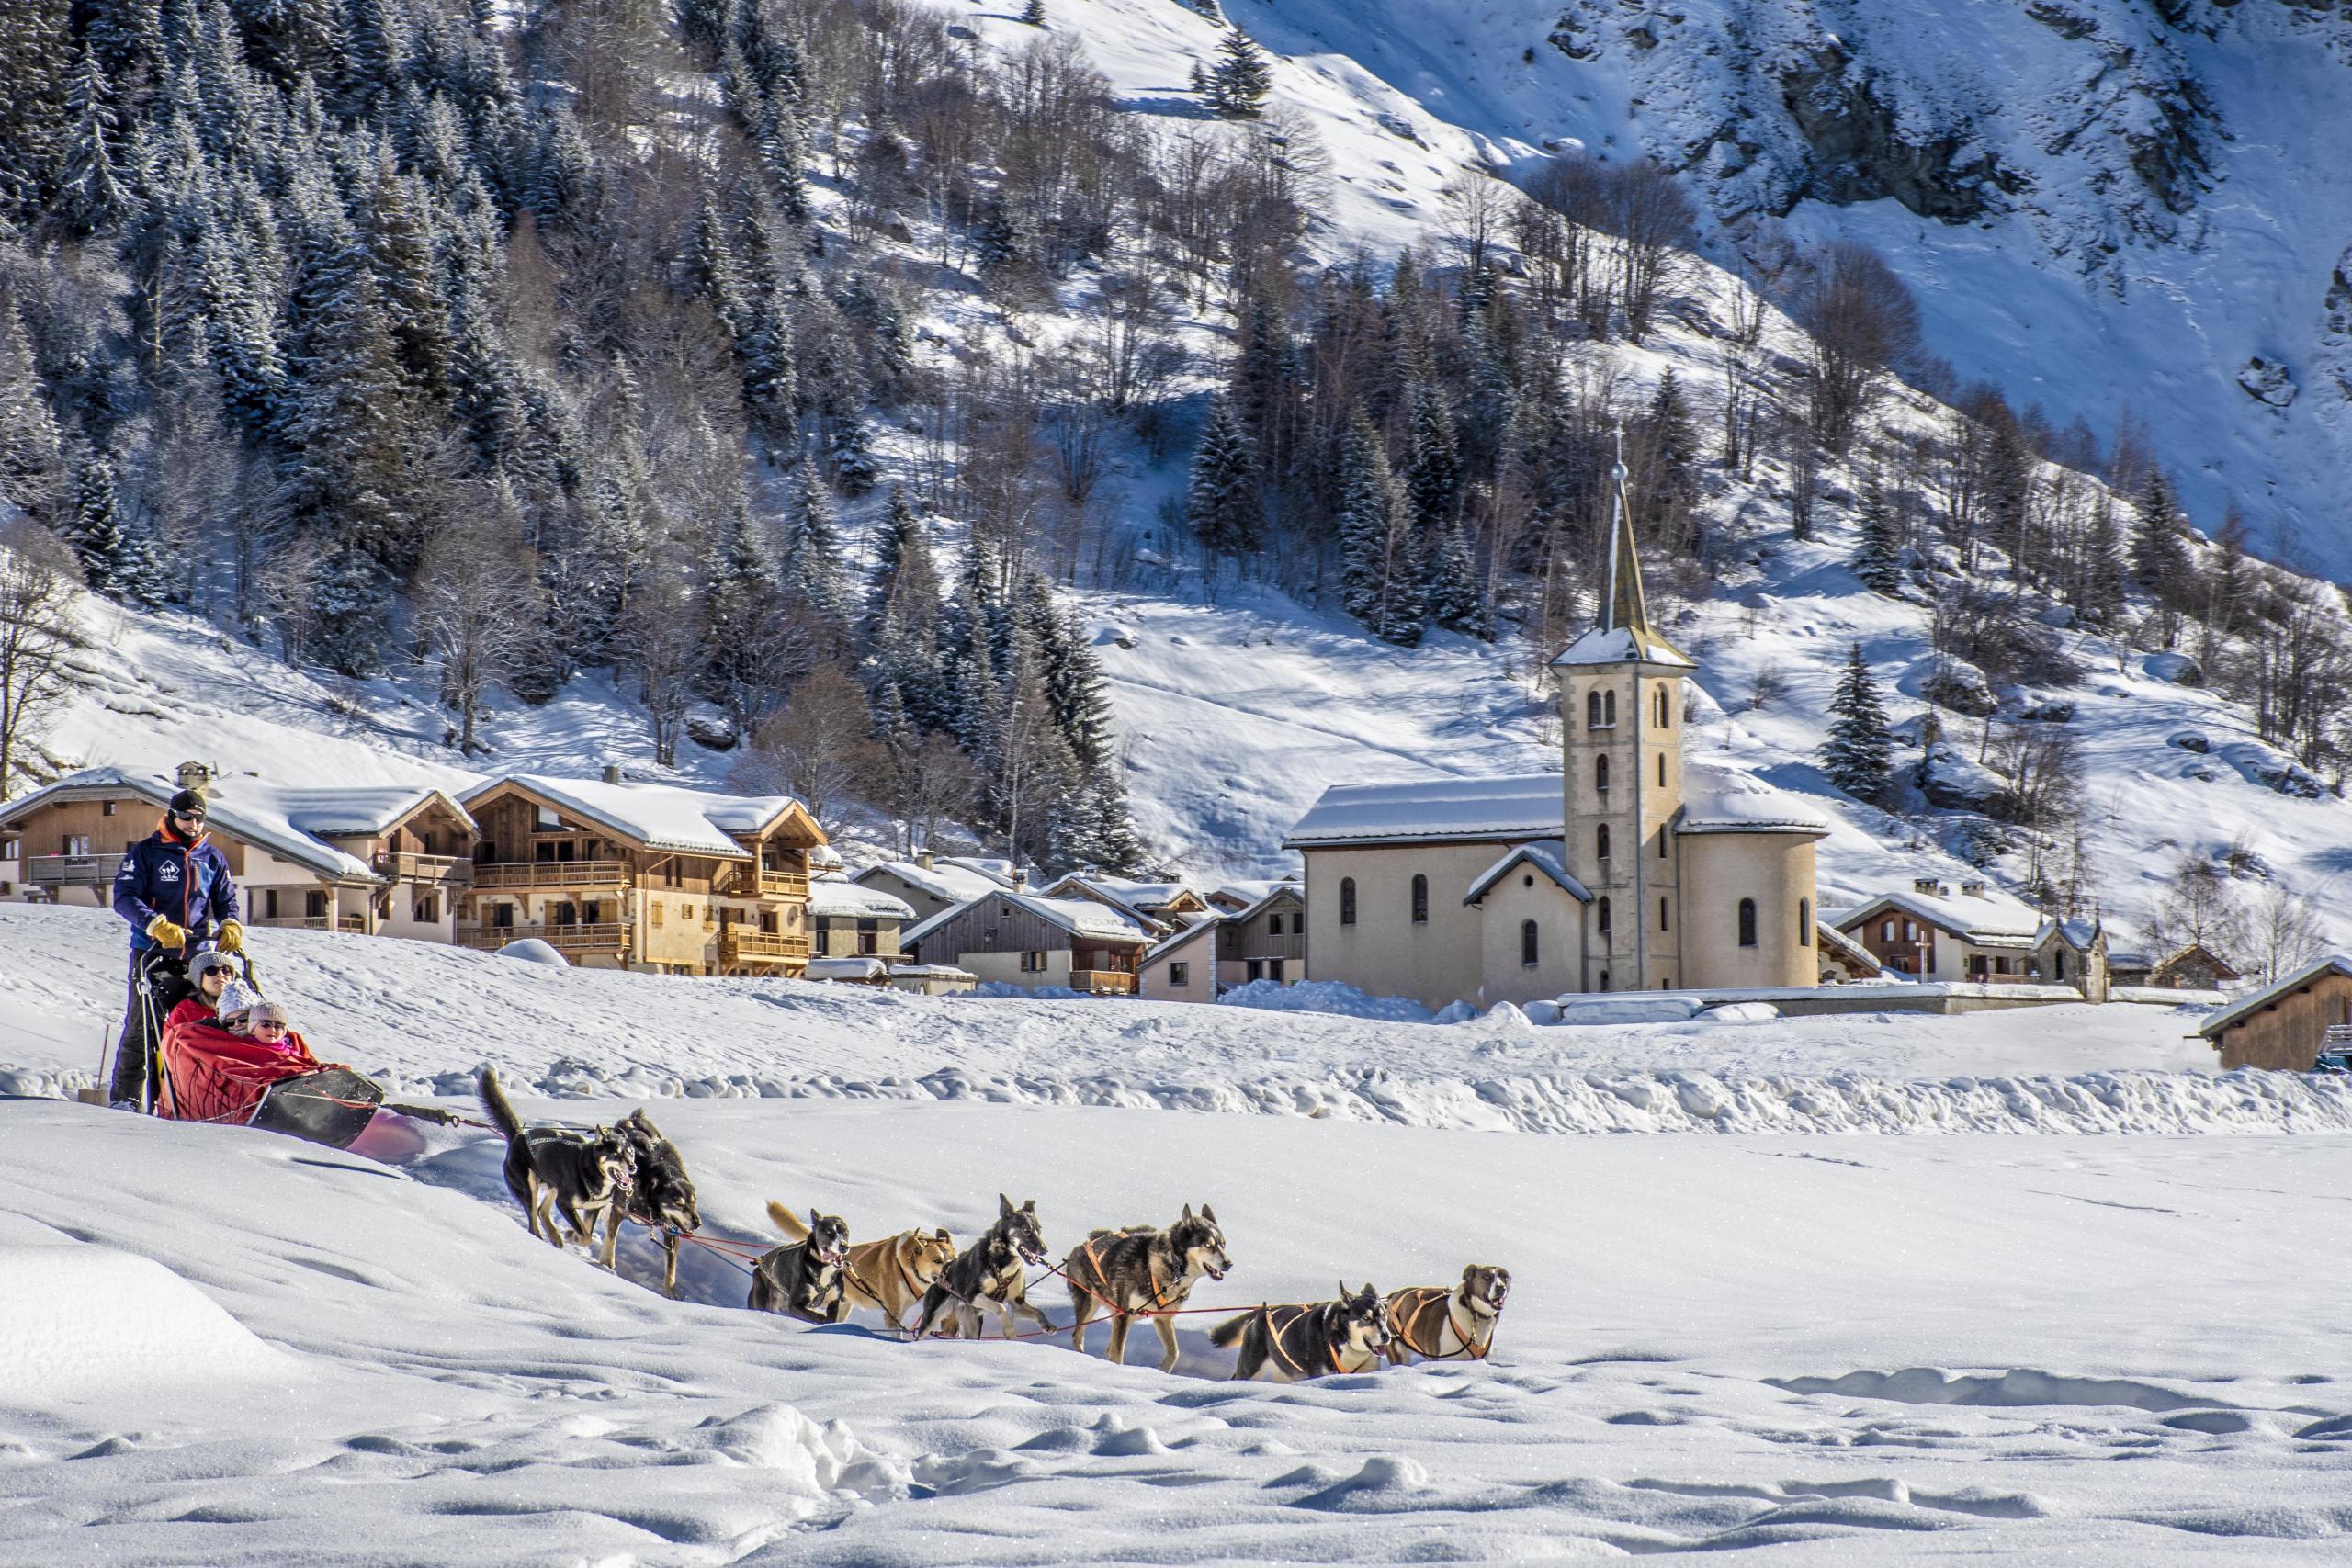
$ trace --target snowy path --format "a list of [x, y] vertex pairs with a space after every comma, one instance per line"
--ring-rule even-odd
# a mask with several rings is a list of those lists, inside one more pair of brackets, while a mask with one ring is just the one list
[[[2336, 1139], [1568, 1140], [1123, 1111], [761, 1101], [656, 1106], [696, 1169], [713, 1228], [754, 1235], [763, 1198], [835, 1206], [865, 1230], [937, 1221], [968, 1234], [1001, 1188], [1038, 1198], [1049, 1241], [1067, 1247], [1083, 1224], [1165, 1218], [1182, 1200], [1216, 1202], [1237, 1270], [1203, 1300], [1293, 1299], [1369, 1275], [1385, 1288], [1497, 1260], [1518, 1275], [1495, 1359], [1277, 1389], [1110, 1368], [1053, 1344], [901, 1347], [856, 1329], [813, 1331], [693, 1300], [673, 1304], [526, 1238], [510, 1205], [474, 1196], [496, 1177], [494, 1145], [455, 1147], [411, 1175], [243, 1131], [153, 1126], [94, 1110], [0, 1101], [0, 1298], [64, 1307], [36, 1376], [0, 1391], [0, 1560], [50, 1563], [801, 1563], [1505, 1560], [1754, 1548], [1770, 1562], [2339, 1562], [2352, 1521], [2352, 1351], [2329, 1316], [2352, 1278], [2342, 1250], [2307, 1245], [2343, 1224]], [[173, 1357], [74, 1334], [75, 1292], [104, 1289], [194, 1347]], [[708, 1263], [688, 1272], [689, 1296], [731, 1303], [741, 1280]], [[1184, 1371], [1219, 1375], [1225, 1360], [1188, 1332]]]

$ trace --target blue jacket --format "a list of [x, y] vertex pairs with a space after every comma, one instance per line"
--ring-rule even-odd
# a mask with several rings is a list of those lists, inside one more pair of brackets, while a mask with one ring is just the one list
[[156, 946], [145, 931], [158, 914], [188, 931], [190, 941], [183, 954], [217, 935], [220, 921], [239, 919], [238, 895], [227, 862], [218, 848], [201, 836], [192, 846], [171, 833], [165, 827], [129, 848], [119, 868], [113, 886], [113, 908], [131, 927], [131, 947], [134, 954]]

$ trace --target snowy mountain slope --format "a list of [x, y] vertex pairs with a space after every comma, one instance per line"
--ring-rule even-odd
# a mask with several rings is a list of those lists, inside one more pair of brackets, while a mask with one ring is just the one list
[[[1293, 59], [1275, 96], [1300, 97], [1298, 73], [1351, 85], [1366, 109], [1326, 119], [1337, 146], [1371, 115], [1401, 112], [1434, 153], [1512, 167], [1568, 143], [1611, 158], [1647, 152], [1683, 173], [1718, 253], [1771, 271], [1789, 240], [1859, 237], [1881, 248], [1919, 293], [1930, 343], [1961, 374], [2106, 432], [2124, 407], [2146, 422], [2203, 522], [2234, 497], [2273, 552], [2330, 572], [2352, 561], [2352, 517], [2334, 479], [2352, 457], [2352, 170], [2326, 151], [2352, 123], [2352, 23], [2331, 7], [2274, 5], [2147, 6], [2132, 0], [1940, 5], [1913, 0], [1757, 6], [1705, 0], [1664, 8], [1610, 0], [1234, 0], [1226, 12], [1269, 48]], [[1104, 58], [1150, 0], [1100, 1], [1063, 8]], [[1399, 158], [1392, 214], [1433, 221], [1440, 173]], [[2239, 378], [2256, 358], [2285, 370], [2256, 396]]]
[[[1773, 1562], [1890, 1564], [1978, 1556], [2098, 1564], [2318, 1563], [2341, 1556], [2347, 1361], [2327, 1306], [2351, 1283], [2340, 1253], [2308, 1248], [2335, 1151], [2323, 1140], [1889, 1140], [1821, 1157], [1780, 1140], [1524, 1139], [1294, 1121], [1032, 1108], [668, 1101], [653, 1110], [692, 1164], [714, 1235], [759, 1241], [763, 1200], [823, 1203], [865, 1233], [921, 1222], [971, 1234], [1002, 1188], [1032, 1197], [1057, 1253], [1090, 1224], [1168, 1220], [1178, 1202], [1211, 1201], [1225, 1223], [1235, 1272], [1194, 1299], [1231, 1308], [1327, 1294], [1339, 1276], [1391, 1288], [1497, 1260], [1516, 1276], [1493, 1358], [1281, 1387], [1229, 1385], [1203, 1316], [1182, 1319], [1177, 1374], [1074, 1356], [1063, 1342], [900, 1345], [862, 1324], [817, 1330], [741, 1311], [742, 1276], [716, 1254], [689, 1248], [681, 1303], [647, 1291], [658, 1255], [632, 1232], [616, 1280], [528, 1236], [499, 1187], [497, 1143], [470, 1134], [400, 1169], [243, 1130], [158, 1125], [86, 1108], [0, 1100], [0, 1299], [38, 1376], [0, 1382], [0, 1557], [54, 1564], [622, 1563], [1408, 1562], [1445, 1554], [1490, 1561], [1769, 1548]], [[525, 1103], [526, 1115], [617, 1116], [625, 1102]], [[2264, 1314], [2239, 1311], [2245, 1280], [2273, 1280]], [[1068, 1303], [1045, 1278], [1035, 1298], [1063, 1322]], [[128, 1315], [144, 1337], [98, 1336]]]

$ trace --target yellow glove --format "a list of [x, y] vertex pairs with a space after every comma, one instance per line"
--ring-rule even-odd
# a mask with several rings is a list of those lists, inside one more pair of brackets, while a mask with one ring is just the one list
[[173, 922], [165, 916], [158, 915], [146, 926], [146, 934], [158, 944], [164, 947], [176, 949], [185, 947], [188, 936], [184, 928]]
[[242, 953], [243, 930], [241, 923], [233, 919], [225, 919], [220, 924], [215, 943], [216, 950], [221, 953], [233, 955]]

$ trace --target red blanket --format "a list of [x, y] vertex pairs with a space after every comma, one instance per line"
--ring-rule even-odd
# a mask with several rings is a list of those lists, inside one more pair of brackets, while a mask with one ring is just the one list
[[163, 1113], [177, 1119], [242, 1124], [248, 1120], [271, 1083], [319, 1070], [321, 1066], [299, 1034], [290, 1032], [275, 1045], [235, 1034], [219, 1026], [199, 1001], [190, 1000], [175, 1008], [165, 1028], [163, 1055], [168, 1089]]

